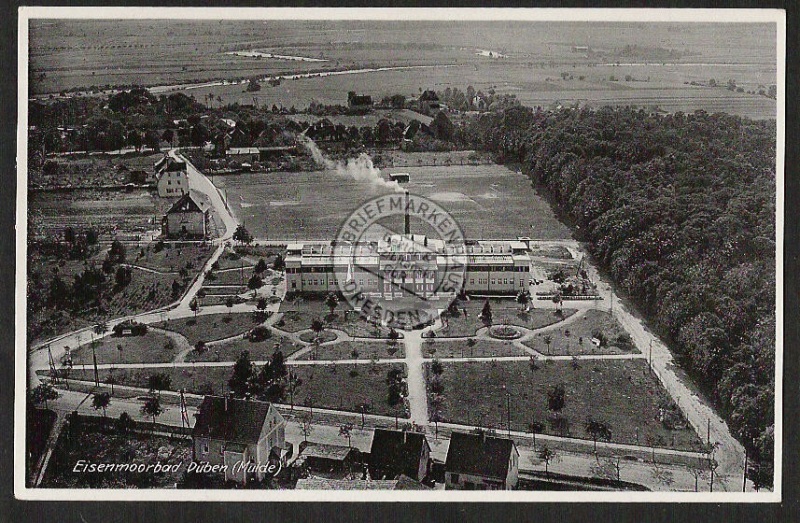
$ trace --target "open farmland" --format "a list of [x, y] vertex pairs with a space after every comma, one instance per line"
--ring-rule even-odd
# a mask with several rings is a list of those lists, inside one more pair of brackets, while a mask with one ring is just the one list
[[[341, 223], [366, 200], [387, 193], [387, 189], [328, 171], [313, 172], [252, 174], [224, 178], [220, 183], [226, 191], [233, 211], [239, 219], [245, 222], [253, 235], [259, 238], [283, 239], [290, 240], [297, 238], [316, 239], [334, 238]], [[570, 239], [569, 229], [557, 220], [546, 201], [537, 195], [526, 177], [497, 165], [460, 166], [402, 167], [403, 172], [410, 173], [411, 181], [403, 186], [411, 192], [432, 199], [444, 207], [458, 222], [467, 238], [515, 238], [522, 235], [546, 239]], [[397, 216], [396, 223], [385, 224], [395, 230], [402, 230], [402, 216]], [[383, 169], [386, 177], [392, 169]], [[412, 219], [413, 230], [417, 221]]]
[[[345, 105], [348, 91], [366, 92], [378, 100], [396, 93], [412, 96], [417, 95], [420, 87], [440, 91], [448, 87], [466, 88], [470, 84], [477, 90], [495, 89], [499, 93], [514, 94], [524, 105], [548, 107], [560, 105], [617, 106], [635, 106], [647, 109], [690, 112], [701, 109], [711, 112], [721, 111], [756, 118], [776, 118], [776, 101], [757, 94], [730, 92], [723, 87], [728, 78], [739, 78], [737, 84], [749, 91], [774, 83], [774, 73], [753, 66], [731, 67], [727, 65], [686, 66], [651, 64], [624, 67], [613, 64], [575, 67], [565, 65], [534, 67], [527, 64], [502, 62], [476, 65], [458, 65], [444, 64], [440, 67], [379, 71], [284, 80], [279, 86], [271, 87], [266, 83], [258, 93], [245, 92], [244, 85], [221, 85], [193, 88], [185, 92], [201, 99], [210, 93], [221, 98], [225, 104], [251, 104], [255, 101], [258, 105], [303, 108], [313, 103]], [[717, 87], [691, 86], [690, 82], [706, 82], [713, 77], [722, 85]], [[560, 75], [563, 71], [573, 75], [573, 80], [562, 81]], [[624, 81], [627, 74], [633, 80]]]
[[[775, 118], [775, 101], [758, 95], [759, 87], [775, 84], [774, 29], [768, 25], [704, 24], [693, 25], [616, 23], [594, 24], [543, 22], [455, 22], [433, 26], [430, 22], [244, 21], [128, 21], [61, 21], [32, 23], [31, 67], [34, 75], [30, 86], [34, 93], [50, 93], [72, 88], [120, 84], [158, 86], [157, 92], [183, 91], [202, 99], [210, 93], [228, 103], [306, 107], [313, 101], [325, 104], [345, 103], [348, 90], [363, 91], [377, 99], [393, 94], [418, 95], [420, 89], [473, 86], [478, 89], [515, 93], [522, 102], [532, 106], [557, 104], [658, 106], [665, 111], [722, 111], [758, 118]], [[263, 85], [259, 92], [245, 92], [245, 85], [230, 82], [242, 78], [314, 73], [311, 77], [285, 80], [278, 86]], [[691, 86], [691, 82], [703, 84], [714, 78], [721, 87], [731, 78], [746, 92], [729, 92], [722, 88]], [[409, 68], [317, 77], [316, 72], [388, 68]], [[589, 44], [588, 49], [576, 52], [575, 47]], [[562, 73], [573, 77], [562, 81]]]

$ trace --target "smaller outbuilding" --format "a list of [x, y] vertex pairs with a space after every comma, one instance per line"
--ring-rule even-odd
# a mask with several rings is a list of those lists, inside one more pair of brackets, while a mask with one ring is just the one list
[[311, 472], [340, 474], [355, 471], [360, 460], [360, 451], [356, 448], [344, 446], [327, 444], [307, 443], [300, 443], [300, 451], [297, 460], [304, 461]]

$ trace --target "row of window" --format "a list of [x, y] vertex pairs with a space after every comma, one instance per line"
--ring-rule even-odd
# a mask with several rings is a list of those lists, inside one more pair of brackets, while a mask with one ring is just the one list
[[[488, 265], [467, 265], [467, 272], [530, 272], [530, 266], [500, 266], [500, 267]], [[299, 273], [334, 273], [334, 267], [329, 265], [327, 266], [300, 267], [296, 268], [287, 268], [286, 272], [290, 274]], [[346, 269], [339, 267], [335, 272], [342, 272]]]
[[[514, 285], [514, 279], [502, 278], [504, 279], [496, 278], [498, 279], [493, 278], [489, 279], [485, 278], [477, 278], [477, 285]], [[470, 285], [475, 285], [476, 279], [472, 278], [468, 281]], [[519, 287], [524, 287], [524, 280], [519, 280]]]

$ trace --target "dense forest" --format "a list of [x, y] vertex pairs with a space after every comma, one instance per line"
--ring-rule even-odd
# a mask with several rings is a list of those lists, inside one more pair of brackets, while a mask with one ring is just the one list
[[573, 221], [595, 258], [646, 315], [651, 325], [668, 341], [680, 363], [709, 394], [755, 462], [748, 475], [759, 485], [771, 485], [774, 423], [775, 310], [775, 198], [775, 121], [754, 121], [724, 114], [703, 113], [658, 115], [628, 108], [574, 109], [543, 111], [520, 107], [475, 118], [464, 130], [464, 139], [477, 148], [492, 151], [501, 162], [519, 162], [535, 186], [550, 196], [563, 214]]

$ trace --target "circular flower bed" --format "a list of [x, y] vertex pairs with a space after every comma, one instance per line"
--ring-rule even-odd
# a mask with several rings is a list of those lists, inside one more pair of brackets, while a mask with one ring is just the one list
[[499, 326], [494, 326], [490, 328], [488, 332], [491, 337], [499, 339], [507, 340], [520, 338], [522, 334], [519, 330], [513, 327], [505, 325]]
[[302, 341], [309, 343], [313, 342], [315, 338], [319, 338], [319, 343], [323, 343], [335, 340], [337, 337], [336, 333], [326, 330], [325, 330], [318, 334], [313, 331], [309, 330], [300, 334], [299, 337]]

